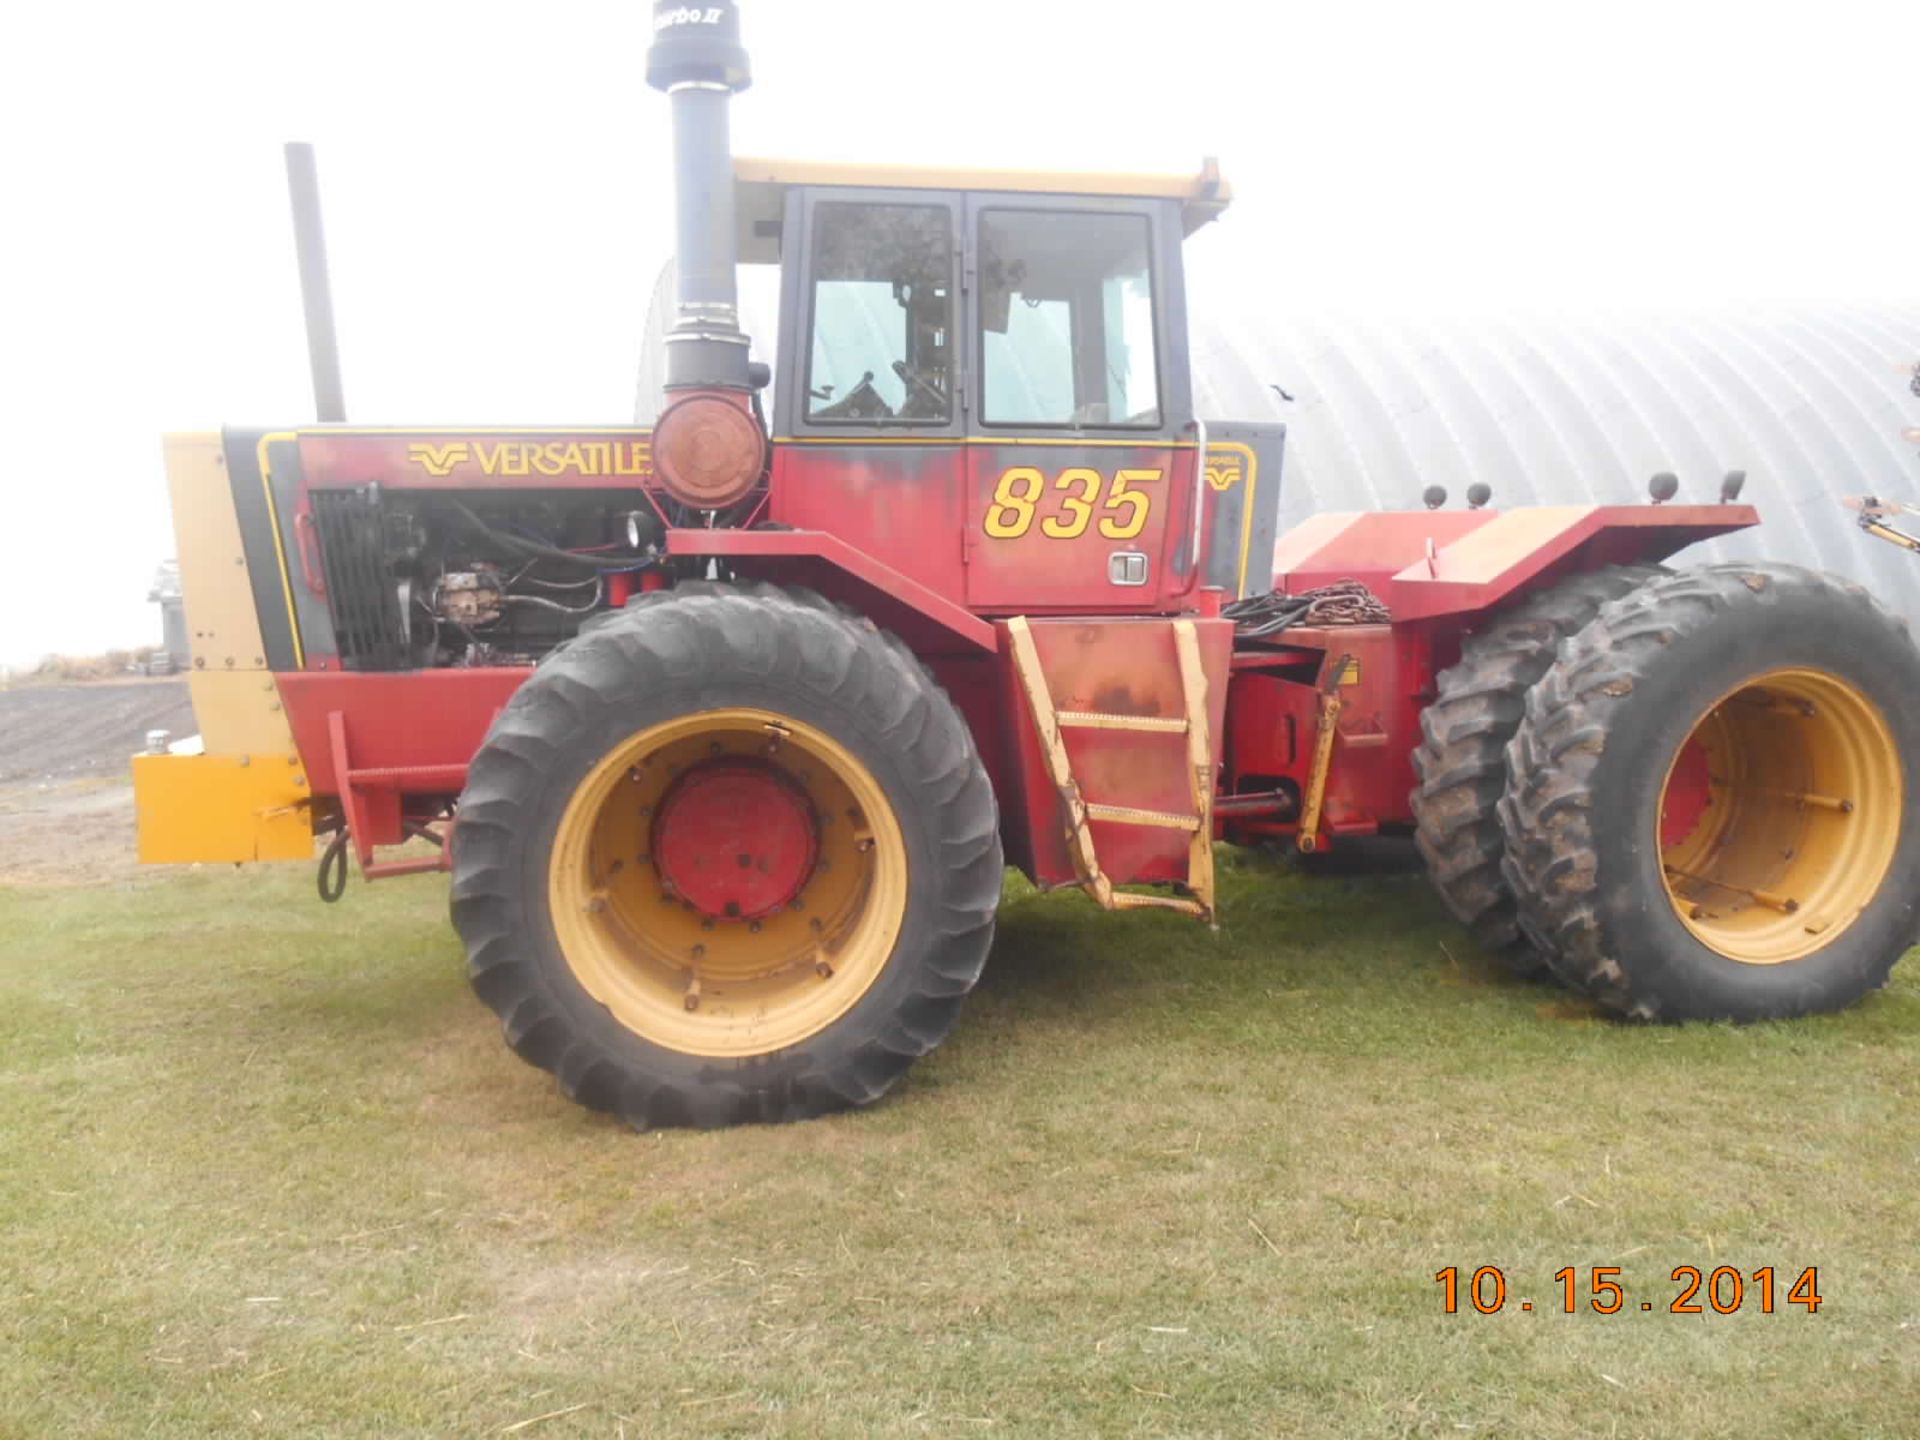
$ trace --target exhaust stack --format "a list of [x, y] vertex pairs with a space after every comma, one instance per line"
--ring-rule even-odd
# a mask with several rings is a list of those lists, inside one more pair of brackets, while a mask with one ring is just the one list
[[303, 142], [289, 142], [284, 147], [316, 414], [319, 422], [343, 422], [346, 417], [313, 145]]
[[674, 133], [677, 272], [674, 321], [666, 338], [666, 406], [651, 438], [654, 468], [669, 495], [697, 510], [717, 511], [735, 504], [751, 491], [765, 468], [768, 438], [752, 412], [748, 338], [739, 327], [736, 273], [737, 251], [729, 119], [730, 98], [751, 83], [735, 0], [696, 3], [656, 0], [653, 9], [653, 40], [647, 56], [646, 83], [670, 96]]
[[738, 10], [732, 0], [717, 4], [656, 0], [653, 10], [654, 37], [646, 61], [646, 83], [670, 96], [674, 137], [677, 268], [676, 314], [667, 342], [667, 390], [714, 387], [748, 391], [748, 341], [738, 322], [732, 162], [730, 150], [729, 108], [732, 95], [747, 88], [751, 80], [747, 55], [740, 41]]

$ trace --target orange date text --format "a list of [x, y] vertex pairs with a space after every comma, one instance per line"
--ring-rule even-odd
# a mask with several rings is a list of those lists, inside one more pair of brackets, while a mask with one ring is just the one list
[[1493, 1315], [1512, 1308], [1525, 1312], [1545, 1310], [1568, 1314], [1588, 1311], [1609, 1316], [1623, 1311], [1730, 1315], [1743, 1310], [1775, 1315], [1798, 1305], [1810, 1316], [1822, 1305], [1817, 1266], [1803, 1269], [1789, 1282], [1788, 1273], [1767, 1265], [1747, 1271], [1726, 1264], [1705, 1270], [1688, 1264], [1672, 1268], [1665, 1284], [1650, 1292], [1643, 1283], [1631, 1294], [1618, 1266], [1564, 1267], [1554, 1273], [1541, 1298], [1516, 1295], [1504, 1269], [1486, 1264], [1468, 1272], [1455, 1265], [1441, 1269], [1432, 1278], [1442, 1289], [1444, 1313]]

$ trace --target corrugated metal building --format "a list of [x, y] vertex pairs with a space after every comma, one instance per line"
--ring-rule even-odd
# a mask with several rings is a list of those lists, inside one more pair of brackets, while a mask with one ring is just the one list
[[1648, 477], [1665, 469], [1679, 475], [1683, 499], [1712, 500], [1727, 469], [1748, 471], [1744, 498], [1759, 507], [1765, 523], [1755, 531], [1694, 547], [1682, 562], [1764, 555], [1856, 577], [1920, 624], [1920, 567], [1914, 557], [1861, 533], [1837, 497], [1870, 491], [1920, 501], [1920, 399], [1910, 389], [1920, 352], [1920, 303], [1755, 305], [1687, 313], [1380, 321], [1295, 315], [1208, 303], [1196, 294], [1193, 344], [1198, 406], [1207, 416], [1284, 418], [1290, 426], [1281, 501], [1283, 529], [1317, 510], [1415, 506], [1426, 484], [1445, 485], [1457, 505], [1475, 480], [1492, 486], [1495, 506], [1644, 498]]
[[[1196, 263], [1188, 275], [1196, 401], [1209, 420], [1284, 420], [1289, 427], [1280, 504], [1282, 531], [1317, 511], [1416, 507], [1426, 485], [1442, 484], [1458, 506], [1474, 481], [1492, 486], [1495, 506], [1640, 500], [1653, 473], [1675, 472], [1683, 499], [1712, 500], [1727, 470], [1747, 471], [1744, 499], [1758, 506], [1765, 522], [1759, 529], [1692, 548], [1678, 564], [1760, 555], [1845, 574], [1867, 585], [1920, 626], [1920, 562], [1860, 532], [1838, 497], [1869, 491], [1920, 502], [1920, 401], [1911, 388], [1920, 353], [1920, 301], [1840, 304], [1784, 302], [1678, 312], [1379, 318], [1306, 313]], [[756, 265], [741, 269], [743, 319], [760, 360], [776, 354], [777, 271]], [[662, 274], [649, 318], [637, 399], [637, 419], [650, 422], [657, 407], [670, 275]]]

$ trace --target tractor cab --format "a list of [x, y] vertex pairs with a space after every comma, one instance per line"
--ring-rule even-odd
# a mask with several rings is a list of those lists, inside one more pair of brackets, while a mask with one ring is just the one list
[[834, 533], [855, 548], [979, 614], [1073, 611], [1167, 612], [1191, 606], [1205, 558], [1206, 488], [1198, 461], [1204, 430], [1194, 411], [1187, 357], [1181, 241], [1226, 209], [1231, 193], [1211, 162], [1194, 176], [1056, 174], [735, 160], [735, 223], [740, 260], [781, 265], [779, 349], [769, 410], [774, 443], [768, 518], [777, 524]]

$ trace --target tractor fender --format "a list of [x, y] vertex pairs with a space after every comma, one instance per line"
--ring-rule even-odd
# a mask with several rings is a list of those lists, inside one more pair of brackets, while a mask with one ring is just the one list
[[922, 656], [944, 654], [994, 654], [999, 647], [995, 627], [945, 596], [827, 532], [801, 529], [710, 529], [676, 528], [666, 531], [666, 550], [670, 556], [725, 558], [737, 572], [788, 586], [803, 586], [850, 607], [897, 634]]
[[1745, 504], [1681, 505], [1546, 505], [1501, 511], [1376, 512], [1317, 516], [1282, 538], [1276, 550], [1275, 588], [1294, 594], [1342, 579], [1362, 579], [1388, 606], [1396, 622], [1436, 620], [1487, 612], [1541, 583], [1602, 566], [1656, 562], [1698, 541], [1758, 525], [1758, 511]]

